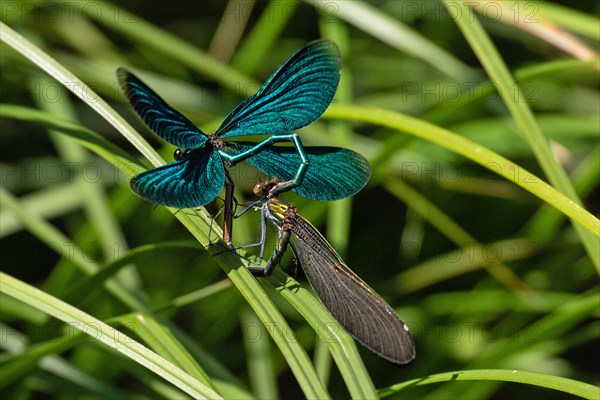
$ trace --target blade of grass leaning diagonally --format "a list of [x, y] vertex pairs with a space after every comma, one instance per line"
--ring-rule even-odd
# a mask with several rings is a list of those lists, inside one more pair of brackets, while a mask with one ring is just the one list
[[90, 107], [119, 131], [127, 140], [135, 146], [138, 151], [156, 167], [165, 163], [155, 150], [132, 128], [130, 124], [118, 114], [99, 96], [74, 75], [55, 60], [4, 23], [0, 21], [0, 39], [23, 55], [55, 79], [66, 87]]
[[[328, 227], [326, 238], [329, 242], [336, 244], [336, 249], [343, 259], [346, 256], [349, 243], [350, 230], [352, 207], [352, 197], [330, 203], [327, 211]], [[323, 37], [327, 37], [337, 43], [342, 55], [342, 59], [345, 59], [344, 55], [348, 54], [350, 50], [350, 39], [347, 30], [343, 24], [331, 24], [321, 15], [320, 29], [323, 33]], [[352, 75], [348, 72], [344, 72], [341, 77], [336, 94], [336, 98], [338, 102], [347, 104], [352, 103], [353, 94], [352, 91]], [[352, 132], [349, 123], [345, 121], [335, 121], [331, 124], [330, 131], [330, 135], [336, 137], [341, 147], [348, 147]]]
[[[396, 196], [412, 208], [419, 214], [430, 221], [430, 223], [443, 233], [458, 246], [471, 245], [482, 245], [457, 223], [432, 203], [425, 197], [421, 195], [400, 179], [390, 176], [384, 180], [384, 185], [388, 191]], [[531, 288], [524, 282], [506, 265], [502, 263], [491, 263], [487, 265], [484, 265], [492, 276], [506, 286], [532, 304], [534, 304], [535, 296]]]
[[[549, 205], [545, 205], [539, 208], [522, 229], [523, 235], [529, 237], [533, 238], [539, 243], [545, 243], [549, 242], [560, 228], [565, 218], [564, 214], [555, 213]], [[572, 172], [571, 176], [576, 190], [584, 196], [590, 194], [598, 184], [598, 174], [600, 170], [600, 144], [591, 149], [587, 155]]]
[[120, 316], [117, 321], [125, 326], [135, 326], [135, 334], [152, 350], [200, 382], [213, 390], [217, 391], [217, 387], [206, 373], [186, 350], [179, 341], [175, 339], [169, 328], [168, 324], [159, 317], [151, 314], [142, 312]]
[[[26, 333], [19, 331], [8, 325], [0, 324], [0, 328], [5, 332], [9, 332], [1, 346], [4, 353], [2, 364], [2, 379], [0, 383], [0, 391], [23, 379], [38, 367], [51, 374], [61, 375], [61, 371], [53, 369], [55, 361], [66, 362], [64, 358], [57, 355], [85, 342], [83, 331], [70, 331], [59, 337], [55, 337], [49, 341], [38, 342], [34, 344], [29, 343], [30, 337]], [[68, 380], [83, 387], [91, 393], [116, 398], [126, 396], [123, 392], [99, 381], [86, 372], [78, 368], [75, 376], [63, 376]], [[23, 305], [25, 304], [4, 294], [4, 299], [10, 299]], [[95, 382], [82, 382], [81, 375]], [[48, 315], [43, 312], [44, 318]], [[42, 311], [36, 310], [37, 312], [42, 313]], [[30, 309], [32, 307], [24, 306]]]
[[[593, 318], [597, 312], [598, 297], [600, 293], [596, 287], [586, 292], [575, 296], [562, 303], [553, 309], [547, 314], [535, 321], [535, 345], [527, 340], [515, 340], [509, 337], [505, 337], [493, 343], [489, 347], [485, 353], [464, 367], [467, 371], [506, 365], [508, 360], [518, 354], [523, 357], [536, 353], [538, 347], [557, 346], [557, 350], [550, 351], [562, 352], [563, 343], [557, 343], [585, 321]], [[430, 394], [431, 398], [454, 398], [462, 394], [465, 398], [481, 398], [488, 397], [496, 385], [493, 379], [478, 385], [474, 385], [458, 390], [451, 385], [443, 385]], [[518, 333], [522, 337], [531, 331], [531, 325], [523, 327]], [[589, 389], [594, 386], [584, 382], [578, 382], [580, 387]], [[564, 384], [565, 391], [573, 390]], [[561, 390], [560, 387], [550, 387], [549, 388]], [[592, 399], [598, 397], [581, 396]], [[600, 390], [597, 386], [596, 393]], [[549, 384], [545, 380], [543, 384]], [[519, 371], [526, 374], [526, 371]]]
[[592, 399], [597, 398], [598, 392], [598, 388], [593, 385], [558, 376], [525, 371], [494, 369], [483, 369], [477, 370], [452, 371], [428, 376], [423, 378], [408, 381], [379, 390], [379, 395], [383, 398], [395, 394], [405, 388], [411, 387], [415, 385], [428, 385], [442, 382], [463, 381], [493, 381], [514, 382], [538, 386], [564, 392], [587, 399]]
[[434, 143], [474, 161], [486, 168], [523, 188], [579, 223], [594, 235], [600, 236], [600, 221], [582, 207], [545, 182], [517, 164], [484, 147], [450, 131], [422, 120], [399, 113], [383, 109], [341, 105], [333, 105], [323, 114], [323, 118], [345, 119], [374, 124], [410, 134]]
[[[574, 35], [558, 26], [553, 20], [541, 17], [536, 11], [532, 12], [530, 4], [524, 3], [496, 2], [489, 0], [482, 0], [484, 1], [468, 4], [479, 13], [485, 15], [485, 10], [491, 7], [499, 7], [500, 12], [497, 20], [504, 24], [513, 26], [539, 38], [547, 43], [576, 58], [582, 60], [589, 60], [597, 57], [598, 53], [584, 42]], [[531, 16], [536, 13], [535, 17]]]
[[[248, 74], [253, 73], [261, 64], [268, 55], [267, 52], [277, 40], [281, 32], [289, 21], [293, 18], [295, 10], [299, 4], [298, 0], [292, 0], [285, 2], [271, 1], [259, 17], [257, 22], [253, 24], [252, 28], [241, 43], [239, 48], [235, 53], [232, 59], [232, 65], [238, 70]], [[280, 18], [273, 18], [273, 15], [278, 15]]]
[[[71, 8], [79, 9], [83, 13], [106, 27], [127, 37], [137, 43], [142, 43], [170, 58], [179, 62], [226, 87], [243, 95], [247, 87], [258, 87], [255, 81], [225, 64], [214, 59], [193, 45], [178, 37], [149, 23], [142, 18], [114, 4], [109, 4], [100, 0], [85, 0], [74, 2], [66, 0], [60, 2]], [[92, 13], [85, 12], [87, 6], [99, 11]]]
[[[0, 203], [4, 209], [10, 210], [23, 226], [41, 241], [54, 251], [59, 253], [72, 262], [85, 273], [90, 275], [98, 271], [100, 267], [97, 263], [90, 260], [79, 246], [71, 240], [58, 229], [46, 221], [34, 214], [27, 211], [21, 204], [16, 197], [11, 194], [5, 187], [0, 186]], [[126, 290], [117, 282], [113, 280], [109, 280], [105, 284], [108, 291], [117, 299], [130, 309], [135, 310], [145, 310], [148, 306]]]
[[378, 10], [375, 6], [359, 0], [348, 1], [326, 0], [304, 0], [316, 7], [329, 24], [333, 18], [340, 18], [393, 47], [424, 61], [444, 74], [459, 81], [472, 80], [475, 76], [475, 72], [460, 60], [419, 33], [401, 22]]
[[244, 13], [238, 14], [240, 18], [231, 18], [231, 14], [236, 13], [239, 8], [239, 3], [233, 2], [227, 2], [225, 8], [221, 14], [221, 18], [213, 34], [207, 52], [210, 57], [215, 61], [220, 61], [224, 63], [229, 62], [233, 54], [239, 43], [249, 21], [249, 18], [255, 5], [254, 1], [246, 1]]
[[241, 325], [247, 327], [252, 327], [253, 334], [249, 335], [244, 335], [244, 345], [245, 349], [248, 354], [247, 361], [248, 366], [247, 369], [251, 386], [258, 399], [273, 399], [278, 397], [278, 391], [275, 372], [270, 354], [270, 342], [265, 327], [260, 324], [256, 316], [251, 310], [246, 307], [241, 313]]
[[[25, 209], [38, 215], [45, 219], [52, 219], [72, 212], [81, 207], [82, 200], [77, 196], [78, 190], [75, 186], [68, 184], [57, 186], [57, 185], [34, 192], [21, 197], [20, 200]], [[0, 239], [7, 237], [23, 229], [22, 225], [12, 212], [4, 209], [0, 211], [0, 221], [2, 221], [0, 228]], [[0, 117], [2, 108], [0, 105]]]
[[8, 118], [12, 118], [36, 124], [48, 129], [57, 131], [67, 135], [76, 140], [90, 150], [103, 158], [116, 165], [127, 174], [131, 176], [142, 171], [136, 159], [114, 144], [87, 128], [40, 110], [20, 105], [2, 103], [0, 106], [0, 116]]
[[600, 21], [597, 15], [588, 14], [563, 5], [543, 1], [519, 0], [521, 7], [527, 6], [530, 13], [533, 11], [540, 16], [553, 21], [559, 25], [579, 34], [586, 36], [594, 40], [598, 40], [598, 25]]
[[[498, 87], [500, 95], [511, 114], [522, 135], [526, 138], [540, 165], [551, 183], [568, 198], [579, 206], [581, 202], [566, 173], [553, 156], [548, 140], [540, 128], [533, 113], [525, 101], [525, 97], [515, 82], [497, 50], [477, 18], [464, 2], [444, 0], [447, 8], [491, 79]], [[600, 241], [575, 222], [574, 227], [597, 270], [600, 274]], [[595, 226], [600, 228], [600, 222]]]
[[6, 294], [47, 313], [79, 330], [83, 331], [95, 339], [100, 341], [109, 347], [125, 355], [161, 376], [185, 392], [196, 398], [205, 398], [216, 399], [221, 397], [215, 392], [176, 367], [168, 361], [157, 355], [124, 334], [114, 335], [114, 328], [71, 306], [66, 303], [6, 274], [0, 272], [0, 291]]
[[[128, 247], [125, 237], [116, 219], [109, 209], [104, 187], [88, 180], [78, 173], [74, 183], [80, 190], [83, 201], [83, 209], [98, 235], [103, 254], [111, 254], [110, 249], [116, 242], [123, 248]], [[89, 163], [88, 154], [83, 147], [70, 138], [51, 130], [49, 132], [58, 154], [62, 159], [78, 168], [82, 168]], [[54, 115], [60, 116], [66, 119], [77, 120], [70, 101], [52, 102], [41, 101], [37, 98], [38, 107]], [[115, 277], [124, 287], [138, 295], [141, 284], [139, 275], [133, 266], [128, 266], [119, 272]], [[51, 84], [49, 76], [34, 75], [34, 80], [43, 85]]]
[[[472, 241], [464, 246], [422, 262], [398, 274], [394, 279], [394, 284], [405, 293], [415, 292], [431, 285], [472, 272], [481, 268], [488, 268], [492, 265], [518, 260], [522, 260], [535, 254], [536, 250], [529, 238], [511, 238], [504, 240], [483, 244]], [[521, 296], [523, 302], [533, 309], [542, 310], [548, 308], [544, 297], [528, 288], [532, 293], [525, 293], [529, 297]], [[486, 248], [497, 248], [503, 256], [492, 259], [484, 256]], [[460, 258], [460, 254], [467, 252], [477, 256]], [[518, 246], [519, 250], [518, 254], [511, 250]]]

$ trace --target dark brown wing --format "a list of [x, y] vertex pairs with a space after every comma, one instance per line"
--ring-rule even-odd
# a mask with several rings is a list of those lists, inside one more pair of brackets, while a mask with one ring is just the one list
[[408, 328], [389, 305], [363, 281], [348, 268], [322, 235], [307, 220], [296, 214], [290, 218], [291, 229], [294, 234], [297, 253], [306, 276], [323, 303], [335, 318], [352, 336], [366, 347], [383, 358], [395, 364], [407, 364], [415, 358], [414, 340]]

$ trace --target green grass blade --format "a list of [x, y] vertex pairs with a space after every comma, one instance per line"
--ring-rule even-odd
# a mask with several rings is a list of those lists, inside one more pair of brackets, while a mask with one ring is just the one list
[[[352, 198], [347, 198], [330, 203], [327, 215], [328, 223], [327, 238], [329, 242], [336, 244], [336, 250], [342, 258], [346, 257], [348, 248], [350, 229], [352, 206]], [[330, 24], [326, 17], [321, 16], [320, 27], [324, 37], [328, 38], [338, 44], [342, 55], [350, 53], [350, 41], [349, 34], [343, 24]], [[336, 138], [340, 147], [347, 147], [351, 140], [352, 131], [350, 125], [344, 121], [334, 121], [331, 125], [329, 135]], [[345, 104], [352, 103], [353, 99], [352, 86], [352, 75], [347, 72], [341, 75], [336, 96], [338, 102]]]
[[63, 119], [57, 117], [49, 113], [24, 106], [9, 104], [0, 104], [0, 116], [7, 118], [12, 118], [37, 124], [48, 129], [57, 131], [65, 134], [75, 139], [89, 149], [108, 161], [116, 165], [126, 173], [131, 176], [142, 171], [136, 159], [117, 146], [87, 128]]
[[[550, 182], [572, 202], [579, 205], [581, 202], [566, 173], [553, 156], [549, 142], [540, 128], [531, 110], [528, 106], [523, 93], [516, 84], [503, 60], [489, 37], [466, 3], [444, 0], [448, 10], [453, 17], [492, 80], [497, 86], [504, 103], [508, 108], [519, 130], [527, 140], [537, 159]], [[574, 227], [597, 270], [600, 274], [600, 241], [575, 222]], [[596, 222], [596, 236], [600, 236], [597, 232], [600, 227], [600, 222]]]
[[[61, 2], [70, 7], [74, 7], [108, 28], [125, 36], [137, 43], [143, 44], [182, 64], [187, 66], [228, 88], [232, 89], [243, 95], [247, 95], [244, 91], [250, 86], [257, 87], [255, 82], [245, 75], [214, 59], [196, 47], [177, 37], [145, 21], [140, 17], [118, 6], [101, 1], [91, 0], [85, 0], [80, 2], [72, 3], [65, 1]], [[86, 7], [92, 7], [99, 11], [95, 13], [85, 13]], [[113, 18], [116, 14], [120, 18]]]
[[218, 394], [177, 368], [169, 362], [150, 351], [122, 333], [115, 335], [113, 328], [83, 312], [65, 303], [58, 299], [3, 273], [0, 273], [0, 291], [51, 315], [75, 328], [82, 331], [111, 348], [159, 375], [193, 397], [214, 399], [221, 398]]
[[[76, 243], [72, 241], [56, 228], [52, 225], [31, 213], [27, 212], [16, 198], [9, 192], [5, 188], [0, 186], [0, 204], [10, 210], [30, 232], [36, 236], [51, 249], [60, 255], [65, 257], [82, 269], [87, 274], [92, 274], [99, 270], [99, 266], [88, 259]], [[117, 298], [133, 310], [142, 310], [147, 307], [115, 281], [108, 281], [106, 284], [107, 289]]]
[[40, 368], [44, 370], [84, 389], [91, 394], [94, 394], [101, 398], [111, 398], [126, 397], [131, 395], [117, 390], [99, 380], [94, 376], [79, 368], [74, 367], [72, 364], [60, 357], [54, 356], [50, 356], [41, 360], [40, 364]]
[[194, 357], [202, 367], [210, 376], [215, 385], [225, 398], [246, 399], [252, 399], [254, 398], [247, 387], [246, 382], [242, 380], [238, 373], [230, 371], [227, 367], [223, 365], [219, 359], [220, 355], [202, 349], [198, 344], [196, 338], [192, 338], [185, 332], [175, 325], [171, 326], [172, 332], [177, 338]]
[[2, 22], [0, 22], [0, 39], [24, 56], [62, 84], [113, 126], [143, 154], [154, 166], [165, 164], [156, 151], [117, 113], [98, 95], [82, 81], [50, 56], [39, 48]]
[[246, 308], [241, 311], [241, 322], [244, 341], [244, 345], [247, 355], [248, 370], [250, 384], [257, 399], [279, 399], [275, 372], [271, 358], [270, 343], [269, 337], [266, 329], [251, 310]]
[[[36, 369], [41, 360], [45, 358], [61, 352], [66, 351], [83, 342], [83, 335], [79, 333], [81, 331], [71, 332], [67, 335], [58, 338], [54, 338], [50, 341], [32, 344], [27, 347], [25, 345], [29, 338], [25, 335], [7, 326], [3, 325], [2, 327], [6, 333], [5, 340], [2, 347], [9, 355], [4, 357], [0, 365], [2, 369], [2, 378], [0, 381], [0, 390], [5, 388], [22, 379]], [[23, 303], [3, 293], [2, 296], [16, 303], [23, 305]], [[24, 305], [23, 308], [42, 313], [42, 311], [33, 308], [28, 305]], [[3, 309], [7, 307], [6, 302], [3, 302]]]
[[579, 223], [594, 235], [600, 236], [600, 221], [582, 207], [527, 170], [482, 146], [442, 128], [421, 120], [409, 116], [383, 109], [336, 105], [329, 108], [322, 117], [336, 119], [345, 119], [370, 123], [407, 133], [434, 143], [474, 161], [495, 173], [520, 186]]
[[108, 263], [87, 278], [81, 279], [71, 287], [66, 295], [66, 299], [78, 299], [81, 301], [94, 291], [94, 289], [102, 285], [124, 267], [130, 263], [151, 253], [163, 251], [167, 249], [198, 249], [197, 243], [193, 241], [166, 241], [168, 242], [155, 243], [143, 245], [135, 248], [130, 249], [121, 257]]
[[461, 381], [493, 381], [512, 382], [532, 385], [563, 392], [583, 398], [588, 399], [597, 399], [600, 389], [594, 385], [562, 377], [532, 372], [513, 370], [491, 369], [485, 369], [483, 370], [470, 370], [454, 371], [431, 375], [408, 381], [380, 390], [379, 395], [383, 398], [393, 395], [404, 389], [416, 386], [427, 385], [444, 382]]
[[349, 391], [352, 398], [368, 399], [377, 398], [373, 383], [365, 368], [355, 343], [351, 336], [347, 333], [331, 315], [314, 295], [304, 288], [296, 281], [277, 268], [268, 280], [283, 297], [303, 316], [319, 337], [328, 347]]
[[330, 24], [334, 18], [342, 19], [395, 48], [403, 51], [430, 64], [444, 74], [461, 81], [473, 78], [474, 72], [460, 60], [420, 34], [399, 21], [379, 10], [373, 5], [359, 0], [349, 1], [315, 0], [306, 0], [317, 8]]
[[123, 316], [116, 319], [122, 326], [133, 327], [134, 332], [138, 336], [155, 352], [181, 369], [192, 377], [211, 389], [217, 391], [215, 387], [208, 376], [172, 333], [169, 328], [169, 324], [148, 313], [137, 313]]
[[[523, 259], [533, 255], [537, 247], [530, 239], [522, 238], [514, 238], [487, 244], [482, 244], [474, 242], [466, 243], [466, 246], [445, 254], [438, 255], [434, 259], [423, 262], [401, 273], [394, 278], [395, 286], [407, 293], [420, 290], [431, 285], [486, 267], [493, 271], [492, 265]], [[490, 248], [500, 256], [497, 257], [486, 257], [486, 252]], [[525, 285], [519, 279], [516, 284], [512, 284], [510, 288], [514, 290], [514, 285]], [[508, 269], [511, 274], [510, 278], [514, 277], [512, 270]], [[517, 290], [522, 288], [517, 286]], [[528, 290], [532, 289], [526, 286]]]
[[[232, 59], [232, 65], [238, 70], [247, 74], [253, 74], [268, 56], [267, 52], [276, 42], [279, 35], [291, 18], [294, 18], [294, 13], [299, 3], [299, 0], [291, 0], [284, 2], [273, 0], [268, 3], [258, 20], [249, 33]], [[273, 18], [276, 14], [280, 18]]]
[[535, 15], [545, 18], [574, 32], [578, 33], [596, 41], [598, 40], [598, 28], [600, 24], [600, 19], [596, 16], [584, 13], [575, 9], [558, 4], [551, 3], [547, 1], [538, 1], [532, 2], [529, 0], [518, 0], [522, 5], [530, 14], [534, 12], [535, 14], [531, 16], [535, 19]]
[[[30, 213], [34, 213], [40, 217], [47, 220], [69, 213], [81, 207], [82, 200], [78, 195], [78, 189], [75, 185], [69, 184], [64, 185], [57, 185], [39, 190], [21, 197], [20, 201], [24, 209]], [[12, 234], [22, 230], [23, 226], [13, 213], [3, 209], [0, 212], [0, 221], [2, 221], [0, 228], [0, 238], [8, 237]]]
[[[83, 208], [86, 215], [98, 236], [101, 249], [105, 258], [109, 256], [115, 243], [124, 248], [129, 247], [115, 216], [109, 208], [106, 193], [103, 185], [97, 185], [98, 181], [87, 180], [81, 173], [91, 160], [82, 146], [72, 139], [50, 129], [50, 136], [62, 161], [74, 166], [75, 174], [74, 184], [78, 187], [80, 192], [79, 196], [84, 200]], [[41, 101], [37, 99], [38, 106], [49, 113], [72, 121], [77, 118], [70, 101], [58, 102]], [[130, 265], [120, 271], [115, 277], [124, 287], [139, 296], [141, 283], [139, 275], [134, 266]], [[53, 83], [50, 77], [44, 76], [39, 76], [34, 78], [37, 84], [48, 86]]]
[[[458, 246], [483, 246], [477, 240], [454, 221], [439, 208], [400, 179], [392, 177], [382, 179], [387, 190], [403, 201], [413, 210], [427, 220]], [[508, 288], [527, 299], [534, 302], [532, 289], [522, 281], [508, 266], [501, 262], [487, 262], [481, 263], [482, 260], [476, 260], [475, 265], [482, 265], [496, 279]], [[440, 275], [446, 278], [466, 271], [461, 263], [452, 263], [451, 268], [440, 268], [439, 264], [435, 267], [438, 271], [431, 276], [440, 278]], [[401, 275], [402, 279], [411, 271], [418, 276], [421, 270], [412, 269]], [[414, 279], [407, 281], [414, 283]], [[468, 267], [473, 267], [470, 262]], [[478, 251], [479, 255], [484, 254]]]
[[[489, 345], [486, 351], [466, 367], [474, 370], [499, 366], [504, 367], [511, 364], [508, 360], [536, 353], [539, 346], [546, 346], [554, 341], [561, 340], [565, 334], [586, 320], [594, 318], [597, 313], [597, 306], [599, 293], [597, 287], [582, 295], [576, 296], [560, 304], [548, 314], [539, 319], [532, 320], [532, 324], [523, 325], [523, 329], [517, 331], [509, 337], [505, 337]], [[455, 397], [461, 394], [468, 398], [479, 398], [487, 394], [495, 382], [489, 381], [488, 383], [456, 390], [452, 385], [444, 385], [429, 395], [433, 398], [440, 397], [444, 398]], [[532, 345], [530, 338], [534, 338], [536, 345]], [[559, 348], [553, 351], [561, 352]], [[534, 363], [533, 368], [537, 368]]]
[[[564, 214], [557, 213], [548, 205], [544, 205], [534, 214], [522, 231], [526, 236], [534, 238], [539, 243], [546, 243], [554, 237], [564, 221]], [[575, 186], [578, 192], [583, 197], [591, 193], [598, 183], [598, 174], [600, 170], [600, 146], [596, 146], [590, 150], [589, 154], [584, 158], [573, 172], [572, 177]]]

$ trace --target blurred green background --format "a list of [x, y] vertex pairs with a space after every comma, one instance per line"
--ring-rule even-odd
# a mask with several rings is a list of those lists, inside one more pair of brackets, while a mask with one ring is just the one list
[[[562, 214], [523, 189], [473, 161], [443, 147], [391, 128], [328, 115], [300, 131], [304, 145], [347, 146], [370, 159], [373, 174], [367, 187], [350, 200], [322, 204], [287, 193], [284, 197], [325, 234], [349, 266], [394, 307], [416, 336], [417, 358], [409, 367], [396, 368], [359, 348], [376, 389], [448, 371], [496, 368], [540, 372], [598, 385], [598, 368], [592, 352], [598, 349], [598, 271], [571, 222]], [[441, 1], [349, 1], [336, 2], [296, 1], [128, 2], [117, 5], [98, 2], [2, 2], [2, 21], [49, 54], [113, 106], [169, 162], [174, 149], [145, 128], [118, 91], [114, 70], [121, 65], [133, 70], [161, 96], [206, 132], [214, 131], [221, 119], [275, 70], [294, 51], [309, 41], [323, 36], [339, 43], [343, 58], [342, 81], [331, 109], [352, 105], [367, 110], [379, 108], [409, 115], [442, 127], [514, 161], [515, 180], [533, 179], [522, 167], [547, 181], [545, 172], [477, 57]], [[268, 360], [254, 365], [248, 329], [260, 324], [235, 286], [231, 285], [213, 256], [191, 242], [193, 236], [165, 209], [142, 201], [129, 190], [128, 174], [33, 118], [14, 118], [5, 111], [0, 122], [1, 186], [18, 198], [19, 207], [59, 230], [65, 239], [46, 240], [3, 200], [0, 216], [2, 270], [104, 321], [133, 311], [99, 284], [89, 291], [77, 286], [86, 276], [64, 251], [77, 251], [89, 263], [107, 267], [141, 245], [173, 243], [135, 256], [115, 277], [150, 309], [169, 308], [154, 315], [170, 329], [212, 379], [234, 386], [226, 397], [304, 397], [282, 353], [263, 335]], [[472, 16], [479, 20], [519, 86], [510, 94], [530, 107], [557, 161], [566, 172], [588, 211], [598, 216], [599, 141], [598, 51], [600, 30], [598, 2], [482, 2]], [[59, 364], [25, 361], [38, 346], [51, 344], [64, 334], [62, 324], [2, 293], [2, 393], [19, 398], [57, 397], [178, 397], [184, 394], [132, 361], [92, 341], [77, 339], [44, 355]], [[28, 107], [90, 129], [150, 167], [135, 148], [95, 111], [6, 44], [1, 43], [0, 103]], [[391, 394], [392, 398], [572, 398], [565, 394], [527, 385], [488, 380], [413, 386]], [[272, 287], [264, 286], [323, 375], [332, 398], [347, 398], [346, 384], [317, 341], [313, 330]], [[239, 202], [252, 201], [251, 188], [262, 177], [245, 163], [231, 169]], [[235, 242], [241, 245], [258, 239], [258, 216], [253, 213], [235, 221]], [[133, 325], [118, 328], [145, 342]], [[553, 44], [563, 38], [574, 40], [566, 51]], [[552, 27], [544, 40], [539, 37], [541, 26]], [[289, 254], [284, 263], [294, 273], [293, 259]], [[176, 301], [190, 292], [198, 299]], [[579, 49], [592, 61], [576, 59]], [[296, 279], [308, 287], [300, 268]], [[221, 202], [207, 208], [214, 214]]]

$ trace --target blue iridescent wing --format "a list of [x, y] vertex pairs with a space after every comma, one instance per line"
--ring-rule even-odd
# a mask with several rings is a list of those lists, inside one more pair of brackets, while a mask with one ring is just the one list
[[218, 153], [211, 147], [207, 145], [192, 151], [181, 159], [141, 173], [133, 177], [130, 184], [132, 190], [143, 199], [153, 203], [178, 208], [191, 208], [205, 205], [214, 200], [224, 186], [225, 174], [223, 163]]
[[[315, 200], [326, 201], [338, 200], [353, 195], [362, 189], [368, 181], [370, 174], [370, 167], [368, 162], [364, 157], [357, 153], [347, 149], [332, 147], [304, 147], [310, 163], [301, 185], [292, 189], [292, 191], [304, 197]], [[250, 164], [267, 175], [271, 178], [276, 177], [283, 181], [287, 181], [294, 178], [300, 159], [294, 147], [271, 146], [246, 160]], [[233, 151], [244, 151], [251, 148], [256, 144], [247, 142], [236, 142], [227, 148]]]
[[235, 108], [225, 119], [215, 133], [222, 138], [238, 136], [271, 134], [275, 135], [293, 131], [309, 124], [321, 116], [331, 102], [336, 91], [340, 76], [341, 58], [338, 47], [334, 42], [327, 40], [318, 40], [310, 43], [296, 52], [274, 73], [269, 78], [256, 93], [248, 98]]
[[180, 148], [188, 149], [200, 147], [207, 139], [205, 134], [186, 118], [170, 106], [138, 78], [133, 74], [123, 68], [117, 68], [117, 78], [122, 90], [135, 111], [152, 131], [168, 142]]

